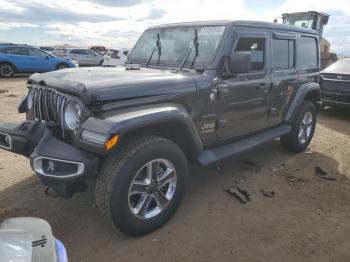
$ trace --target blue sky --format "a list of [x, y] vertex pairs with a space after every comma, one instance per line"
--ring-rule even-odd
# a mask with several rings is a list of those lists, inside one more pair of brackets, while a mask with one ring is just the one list
[[132, 47], [143, 30], [150, 26], [163, 23], [197, 20], [222, 19], [241, 20], [253, 20], [272, 21], [283, 13], [308, 10], [315, 10], [329, 13], [331, 15], [329, 23], [325, 29], [324, 36], [331, 41], [333, 51], [350, 56], [350, 0], [334, 0], [330, 1], [312, 0], [219, 0], [94, 0], [0, 0], [0, 42], [8, 42], [23, 43], [35, 45], [53, 45], [66, 43], [79, 46], [102, 45], [109, 47]]

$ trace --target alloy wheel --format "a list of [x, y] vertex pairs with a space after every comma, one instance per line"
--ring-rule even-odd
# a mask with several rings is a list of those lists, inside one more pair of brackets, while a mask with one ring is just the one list
[[311, 134], [313, 126], [313, 117], [312, 113], [308, 111], [309, 112], [306, 112], [302, 119], [300, 124], [298, 136], [300, 145], [301, 144], [304, 144], [309, 138]]
[[11, 65], [5, 64], [6, 65], [1, 65], [0, 68], [0, 75], [4, 77], [11, 77], [14, 73], [13, 67]]
[[160, 214], [169, 204], [175, 194], [177, 182], [177, 174], [174, 165], [169, 161], [165, 159], [155, 159], [145, 164], [135, 175], [129, 187], [128, 202], [130, 211], [137, 217], [141, 219], [150, 219]]

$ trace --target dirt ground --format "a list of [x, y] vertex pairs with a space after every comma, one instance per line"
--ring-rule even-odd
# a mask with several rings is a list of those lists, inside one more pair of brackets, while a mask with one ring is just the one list
[[[92, 196], [88, 193], [75, 194], [71, 200], [49, 197], [44, 194], [45, 188], [34, 174], [25, 158], [0, 150], [0, 220], [18, 216], [36, 216], [44, 218], [51, 223], [55, 236], [64, 242], [67, 248], [70, 261], [243, 261], [267, 261], [350, 262], [350, 110], [327, 109], [321, 112], [314, 139], [307, 153], [295, 154], [288, 153], [281, 148], [277, 139], [236, 158], [229, 159], [220, 164], [220, 168], [203, 168], [191, 163], [190, 170], [190, 181], [185, 199], [177, 213], [164, 227], [149, 235], [138, 238], [127, 237], [111, 227], [107, 222], [102, 219], [92, 204]], [[0, 121], [21, 121], [25, 116], [16, 113], [16, 106], [26, 91], [25, 77], [18, 77], [10, 80], [0, 79]], [[236, 184], [248, 190], [251, 195], [251, 202], [243, 204], [222, 190]], [[318, 166], [337, 180], [333, 181], [322, 179], [314, 174], [314, 166]], [[260, 193], [261, 189], [276, 191], [276, 195], [271, 199]]]

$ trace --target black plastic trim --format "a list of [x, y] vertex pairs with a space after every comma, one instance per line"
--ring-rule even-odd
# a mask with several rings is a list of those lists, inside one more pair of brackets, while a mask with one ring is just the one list
[[216, 148], [211, 150], [207, 150], [203, 151], [201, 155], [197, 159], [200, 164], [204, 166], [211, 164], [224, 159], [231, 156], [239, 154], [255, 147], [261, 144], [269, 141], [273, 139], [287, 134], [291, 132], [292, 128], [289, 124], [285, 124], [277, 127], [247, 138], [228, 144]]

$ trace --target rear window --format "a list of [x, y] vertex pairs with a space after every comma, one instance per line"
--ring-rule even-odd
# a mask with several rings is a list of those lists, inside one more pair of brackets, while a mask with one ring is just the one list
[[295, 42], [294, 40], [274, 39], [273, 42], [273, 69], [276, 70], [286, 70], [293, 69], [295, 66], [295, 54], [294, 56], [295, 48]]
[[300, 49], [300, 67], [314, 67], [318, 66], [318, 52], [317, 41], [315, 38], [311, 37], [301, 37], [300, 40], [299, 51]]
[[329, 72], [333, 72], [338, 73], [336, 72], [343, 73], [349, 73], [350, 75], [350, 59], [343, 59], [336, 62], [325, 69], [325, 71]]
[[3, 52], [7, 54], [18, 55], [29, 55], [28, 48], [24, 47], [8, 47], [7, 49], [6, 47], [6, 51]]

